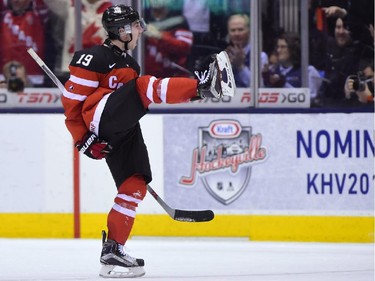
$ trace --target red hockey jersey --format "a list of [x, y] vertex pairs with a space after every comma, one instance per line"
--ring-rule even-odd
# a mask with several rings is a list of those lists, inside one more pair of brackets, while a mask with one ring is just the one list
[[197, 94], [197, 80], [186, 78], [165, 78], [163, 79], [148, 75], [139, 77], [140, 68], [137, 62], [129, 55], [125, 53], [121, 56], [117, 54], [110, 48], [104, 45], [100, 45], [82, 51], [76, 52], [69, 67], [70, 71], [70, 77], [66, 84], [62, 99], [66, 117], [66, 126], [72, 135], [75, 142], [80, 141], [89, 130], [97, 133], [98, 127], [94, 124], [99, 124], [100, 120], [108, 95], [117, 89], [121, 92], [121, 87], [131, 80], [136, 80], [136, 89], [142, 101], [144, 107], [146, 108], [152, 103], [179, 103], [188, 101]]
[[180, 76], [187, 77], [191, 76], [187, 69], [187, 62], [193, 42], [193, 33], [188, 28], [183, 25], [176, 26], [177, 27], [161, 31], [161, 38], [157, 39], [149, 37], [146, 41], [145, 62], [145, 73], [159, 77], [165, 77]]

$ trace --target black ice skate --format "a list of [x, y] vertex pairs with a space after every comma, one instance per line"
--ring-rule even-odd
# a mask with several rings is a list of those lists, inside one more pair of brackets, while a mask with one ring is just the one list
[[108, 239], [106, 242], [106, 233], [103, 229], [102, 234], [102, 250], [100, 260], [102, 266], [99, 276], [106, 278], [119, 278], [140, 277], [145, 275], [144, 264], [144, 260], [131, 257], [126, 253], [124, 251], [123, 246], [115, 241]]
[[236, 87], [233, 73], [230, 61], [227, 52], [223, 51], [218, 54], [213, 54], [213, 61], [209, 65], [208, 70], [202, 71], [195, 71], [195, 75], [198, 77], [199, 81], [198, 88], [198, 92], [199, 98], [221, 98], [224, 96], [229, 96], [233, 97], [235, 93]]

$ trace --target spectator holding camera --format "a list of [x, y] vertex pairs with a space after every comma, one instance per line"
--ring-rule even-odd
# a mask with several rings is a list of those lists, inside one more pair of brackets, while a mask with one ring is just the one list
[[358, 101], [363, 104], [374, 104], [374, 63], [372, 62], [366, 65], [362, 71], [360, 71], [358, 75], [351, 75], [347, 77], [344, 89], [345, 93], [345, 96], [348, 100], [353, 99]]
[[8, 91], [16, 93], [21, 92], [23, 91], [25, 87], [31, 87], [32, 85], [31, 81], [28, 78], [26, 74], [26, 69], [24, 65], [17, 61], [11, 61], [7, 63], [6, 63], [3, 68], [3, 75], [5, 79], [4, 81], [1, 81], [1, 87], [7, 87]]
[[327, 43], [324, 73], [325, 73], [323, 84], [319, 91], [319, 97], [322, 105], [327, 106], [341, 106], [346, 103], [345, 98], [344, 87], [346, 79], [349, 75], [353, 75], [358, 73], [360, 56], [358, 45], [352, 40], [352, 35], [348, 28], [347, 24], [343, 18], [337, 18], [334, 29], [334, 37], [329, 37]]

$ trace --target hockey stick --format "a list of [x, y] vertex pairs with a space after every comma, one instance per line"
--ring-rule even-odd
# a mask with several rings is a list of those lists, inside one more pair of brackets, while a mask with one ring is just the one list
[[171, 218], [177, 221], [186, 222], [203, 222], [212, 220], [214, 218], [214, 214], [212, 210], [186, 210], [174, 209], [167, 205], [158, 195], [152, 188], [150, 185], [147, 185], [147, 189], [149, 192], [156, 200], [168, 214]]
[[[209, 221], [213, 219], [214, 215], [213, 211], [209, 210], [184, 210], [174, 209], [165, 203], [151, 187], [151, 186], [147, 185], [147, 189], [149, 192], [161, 206], [168, 214], [171, 218], [177, 221], [188, 222], [200, 222]], [[65, 89], [61, 82], [43, 61], [31, 47], [27, 51], [36, 62], [44, 71], [60, 90], [63, 93]]]
[[44, 71], [48, 76], [54, 83], [59, 89], [63, 94], [65, 88], [58, 78], [55, 75], [44, 62], [32, 48], [29, 48], [27, 51], [35, 61]]

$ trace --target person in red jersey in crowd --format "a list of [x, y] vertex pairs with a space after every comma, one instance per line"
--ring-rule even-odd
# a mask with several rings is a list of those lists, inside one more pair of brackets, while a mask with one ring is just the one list
[[37, 65], [26, 51], [29, 48], [33, 48], [42, 59], [44, 59], [45, 53], [45, 27], [44, 25], [45, 15], [42, 14], [40, 9], [36, 9], [37, 2], [30, 0], [9, 0], [1, 18], [0, 33], [1, 42], [4, 42], [0, 46], [0, 69], [2, 69], [7, 62], [14, 60], [20, 61], [26, 68], [26, 72], [33, 85], [42, 85], [44, 81], [44, 74], [42, 69]]
[[176, 15], [172, 14], [168, 5], [172, 4], [170, 0], [150, 0], [150, 20], [148, 25], [148, 29], [145, 33], [146, 38], [145, 43], [145, 72], [158, 77], [182, 76], [187, 77], [191, 76], [191, 74], [187, 68], [187, 62], [193, 42], [193, 34], [189, 29], [188, 23], [184, 16], [180, 14]]

